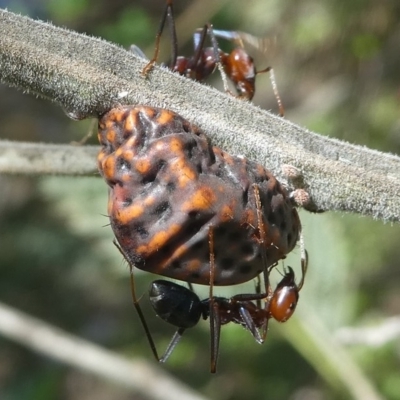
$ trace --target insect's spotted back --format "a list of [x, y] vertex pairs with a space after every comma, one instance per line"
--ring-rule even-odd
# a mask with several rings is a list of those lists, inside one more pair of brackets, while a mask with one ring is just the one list
[[[172, 111], [141, 106], [123, 106], [110, 111], [99, 120], [99, 138], [102, 148], [98, 158], [99, 169], [110, 188], [108, 211], [113, 231], [129, 263], [143, 270], [189, 282], [207, 285], [210, 281], [208, 230], [213, 227], [215, 242], [215, 285], [228, 285], [241, 283], [250, 280], [281, 259], [294, 248], [300, 233], [300, 223], [298, 215], [285, 190], [272, 174], [259, 165], [244, 158], [232, 156], [210, 145], [204, 133], [199, 129]], [[256, 204], [255, 185], [260, 197], [263, 226], [266, 232], [265, 242], [261, 243]], [[261, 251], [265, 251], [267, 265], [263, 265]]]

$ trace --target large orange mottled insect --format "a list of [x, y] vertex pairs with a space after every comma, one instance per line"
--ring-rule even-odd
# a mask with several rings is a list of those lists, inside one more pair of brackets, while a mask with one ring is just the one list
[[[212, 227], [215, 239], [215, 276], [214, 285], [231, 285], [249, 281], [284, 257], [294, 248], [299, 238], [301, 227], [298, 214], [285, 189], [272, 174], [259, 165], [242, 157], [231, 156], [218, 148], [212, 147], [202, 131], [172, 111], [142, 106], [123, 106], [110, 111], [99, 120], [99, 139], [102, 146], [98, 159], [100, 172], [110, 187], [108, 213], [115, 236], [128, 262], [138, 268], [157, 274], [193, 283], [208, 285], [210, 276], [208, 230]], [[258, 196], [262, 209], [256, 209]], [[265, 239], [260, 234], [261, 227], [265, 232]]]

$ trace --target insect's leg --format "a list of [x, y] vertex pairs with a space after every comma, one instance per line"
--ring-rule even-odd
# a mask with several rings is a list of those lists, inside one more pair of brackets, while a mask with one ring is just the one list
[[266, 237], [267, 239], [264, 221], [262, 213], [262, 207], [259, 189], [258, 184], [253, 185], [256, 206], [257, 218], [257, 227], [259, 235], [259, 242], [261, 250], [261, 255], [263, 268], [263, 272], [262, 272], [264, 280], [265, 292], [268, 296], [272, 293], [272, 289], [269, 280], [269, 271], [267, 259], [266, 248], [267, 242]]
[[215, 300], [213, 293], [214, 282], [215, 278], [215, 263], [214, 240], [214, 233], [213, 226], [210, 226], [208, 233], [209, 243], [210, 265], [209, 299], [210, 336], [211, 338], [211, 358], [210, 369], [211, 373], [215, 373], [217, 365], [219, 350], [221, 323], [219, 311], [218, 304]]
[[172, 338], [166, 349], [164, 355], [158, 360], [162, 363], [166, 362], [169, 357], [182, 337], [182, 336], [186, 329], [184, 328], [179, 328], [175, 333]]
[[93, 134], [93, 132], [98, 121], [97, 119], [92, 119], [92, 120], [90, 123], [87, 133], [83, 136], [81, 140], [71, 142], [72, 145], [81, 146], [79, 145], [84, 145], [87, 141]]
[[301, 261], [302, 278], [297, 286], [298, 287], [298, 291], [300, 291], [303, 286], [308, 266], [308, 254], [305, 248], [304, 243], [304, 238], [302, 232], [300, 232], [300, 240], [299, 238], [300, 243]]
[[166, 4], [159, 28], [156, 35], [155, 50], [153, 57], [144, 68], [142, 71], [142, 76], [147, 76], [151, 70], [158, 59], [160, 47], [160, 42], [162, 34], [164, 29], [165, 23], [168, 20], [172, 45], [171, 63], [172, 67], [175, 65], [177, 57], [177, 38], [174, 19], [173, 14], [173, 0], [167, 0]]
[[239, 307], [239, 312], [244, 323], [254, 338], [257, 342], [257, 343], [261, 344], [264, 342], [265, 338], [259, 331], [249, 311], [244, 307]]
[[225, 92], [229, 93], [229, 94], [233, 95], [229, 88], [226, 72], [225, 71], [223, 65], [221, 61], [220, 51], [219, 49], [217, 40], [215, 34], [214, 36], [214, 32], [212, 24], [208, 23], [208, 31], [214, 51], [214, 55], [217, 67], [220, 72]]
[[113, 242], [128, 263], [130, 270], [130, 280], [131, 292], [133, 304], [138, 314], [140, 320], [143, 327], [151, 349], [153, 354], [157, 361], [160, 361], [157, 350], [146, 320], [140, 306], [139, 301], [137, 297], [132, 263], [130, 263], [123, 250], [115, 240]]
[[269, 72], [269, 74], [270, 80], [274, 95], [276, 99], [278, 105], [279, 111], [279, 115], [284, 118], [285, 111], [282, 102], [281, 97], [280, 97], [276, 81], [273, 68], [272, 67], [268, 67], [262, 70], [258, 71], [257, 70], [257, 74]]
[[273, 292], [269, 279], [269, 275], [272, 267], [268, 269], [268, 263], [266, 251], [267, 239], [264, 221], [262, 211], [262, 207], [259, 188], [255, 183], [253, 186], [257, 213], [258, 229], [260, 242], [262, 262], [263, 264], [263, 272], [262, 272], [264, 280], [265, 292], [264, 292], [266, 296], [264, 300], [265, 302], [264, 308], [265, 316], [264, 322], [261, 328], [261, 333], [262, 343], [265, 339], [267, 334], [269, 318], [269, 307]]
[[208, 25], [205, 25], [201, 30], [197, 30], [194, 34], [193, 36], [194, 42], [194, 54], [192, 62], [193, 68], [194, 69], [196, 69], [198, 63], [201, 57], [202, 52], [204, 48], [205, 41], [207, 34], [208, 29]]
[[167, 0], [167, 6], [169, 9], [169, 13], [167, 14], [169, 23], [170, 34], [171, 40], [171, 54], [170, 69], [172, 70], [176, 64], [178, 48], [178, 43], [176, 30], [175, 21], [173, 10], [173, 1], [171, 0]]
[[[260, 294], [261, 292], [261, 282], [260, 275], [258, 275], [256, 279], [255, 290], [256, 294]], [[257, 298], [256, 302], [257, 308], [261, 308], [261, 298]]]

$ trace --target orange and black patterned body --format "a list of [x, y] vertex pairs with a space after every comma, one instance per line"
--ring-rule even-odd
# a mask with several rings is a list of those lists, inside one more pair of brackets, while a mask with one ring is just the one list
[[293, 249], [299, 237], [301, 227], [297, 212], [291, 203], [285, 190], [272, 174], [259, 165], [244, 158], [232, 156], [210, 145], [204, 133], [199, 129], [172, 111], [141, 106], [123, 106], [110, 111], [99, 120], [99, 138], [102, 148], [98, 157], [99, 170], [110, 187], [108, 210], [113, 231], [129, 263], [143, 270], [176, 279], [206, 285], [210, 283], [210, 263], [208, 233], [211, 226], [214, 233], [215, 267], [215, 285], [227, 285], [238, 284], [252, 279], [267, 267], [262, 263], [254, 185], [258, 185], [266, 237], [265, 249], [268, 267], [277, 262]]

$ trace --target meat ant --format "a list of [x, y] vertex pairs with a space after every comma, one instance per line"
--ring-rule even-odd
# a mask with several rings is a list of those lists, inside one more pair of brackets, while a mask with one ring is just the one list
[[[210, 318], [211, 354], [210, 371], [215, 374], [218, 358], [221, 326], [232, 322], [240, 325], [249, 330], [257, 343], [262, 344], [265, 340], [267, 332], [269, 319], [273, 318], [279, 322], [286, 322], [294, 313], [299, 297], [299, 292], [303, 285], [307, 265], [302, 262], [302, 277], [300, 283], [296, 285], [294, 272], [290, 266], [272, 294], [268, 295], [266, 293], [242, 294], [235, 295], [230, 298], [213, 296], [213, 285], [210, 285], [210, 293], [208, 298], [201, 300], [192, 290], [170, 281], [157, 280], [152, 283], [149, 293], [151, 303], [157, 315], [162, 319], [178, 328], [171, 340], [164, 354], [158, 361], [165, 362], [169, 357], [181, 338], [186, 329], [193, 327], [198, 323], [201, 317], [205, 320]], [[261, 307], [260, 300], [265, 299], [265, 306]]]
[[[196, 30], [193, 36], [194, 42], [194, 55], [187, 57], [178, 55], [178, 45], [173, 8], [173, 0], [166, 0], [166, 5], [156, 37], [155, 50], [153, 57], [144, 68], [142, 72], [143, 76], [147, 76], [158, 59], [160, 47], [160, 41], [167, 19], [170, 28], [171, 44], [171, 59], [168, 66], [171, 70], [191, 79], [202, 82], [207, 78], [218, 68], [221, 74], [225, 91], [231, 93], [227, 82], [227, 78], [232, 82], [239, 98], [250, 100], [255, 96], [255, 76], [269, 71], [272, 88], [279, 107], [279, 115], [284, 117], [284, 109], [278, 91], [272, 67], [257, 71], [252, 57], [243, 49], [243, 42], [252, 42], [255, 38], [251, 35], [234, 31], [214, 30], [211, 24], [207, 24], [203, 28]], [[218, 48], [217, 37], [235, 42], [240, 45], [227, 54]], [[142, 51], [136, 46], [131, 46], [131, 50], [137, 55], [145, 58]], [[211, 38], [212, 47], [204, 47], [207, 35]]]
[[[221, 326], [232, 322], [240, 325], [249, 330], [256, 342], [262, 344], [266, 338], [269, 320], [273, 318], [279, 322], [285, 322], [294, 314], [299, 298], [299, 293], [303, 286], [308, 264], [308, 258], [301, 235], [300, 239], [302, 276], [300, 282], [296, 284], [294, 270], [290, 266], [281, 280], [273, 291], [270, 283], [269, 276], [276, 263], [267, 268], [262, 272], [264, 279], [265, 291], [261, 292], [260, 276], [256, 288], [256, 293], [250, 294], [238, 294], [228, 298], [214, 296], [215, 259], [213, 226], [209, 226], [208, 232], [210, 263], [210, 281], [208, 298], [201, 300], [194, 292], [189, 284], [190, 289], [170, 281], [162, 280], [157, 280], [152, 283], [149, 292], [150, 302], [157, 315], [162, 319], [178, 328], [162, 357], [159, 357], [155, 344], [140, 306], [136, 292], [133, 271], [133, 265], [129, 263], [130, 271], [130, 280], [133, 303], [137, 311], [154, 356], [158, 362], [165, 362], [169, 357], [180, 340], [186, 329], [193, 327], [198, 323], [201, 317], [205, 320], [209, 317], [210, 323], [211, 353], [210, 368], [211, 374], [216, 372], [219, 350]], [[257, 204], [258, 232], [260, 246], [265, 245], [267, 236], [262, 219], [260, 196], [256, 184], [254, 188]], [[262, 247], [261, 256], [265, 267], [267, 262], [265, 247]], [[118, 244], [114, 241], [121, 254], [127, 259], [123, 251]], [[264, 307], [260, 306], [263, 299]]]

